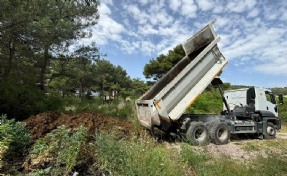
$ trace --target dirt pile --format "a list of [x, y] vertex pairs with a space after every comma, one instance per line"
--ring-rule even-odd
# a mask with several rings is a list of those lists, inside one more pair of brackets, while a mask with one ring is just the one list
[[90, 135], [94, 135], [96, 131], [101, 132], [108, 132], [112, 131], [124, 136], [129, 135], [134, 128], [132, 124], [126, 121], [121, 120], [121, 119], [104, 115], [99, 113], [93, 112], [87, 112], [76, 114], [65, 114], [53, 112], [48, 112], [35, 115], [31, 116], [27, 119], [25, 121], [28, 128], [31, 132], [34, 140], [39, 138], [45, 135], [55, 129], [60, 125], [64, 125], [72, 129], [74, 129], [82, 125], [88, 129]]

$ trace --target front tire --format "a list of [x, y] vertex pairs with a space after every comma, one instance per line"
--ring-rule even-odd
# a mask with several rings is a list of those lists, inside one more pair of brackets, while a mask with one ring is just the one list
[[269, 122], [267, 122], [266, 133], [264, 136], [264, 139], [274, 139], [276, 135], [276, 129], [273, 123]]
[[189, 143], [193, 145], [206, 145], [208, 143], [209, 137], [207, 128], [206, 128], [202, 122], [191, 122], [189, 125], [188, 129], [186, 133], [186, 138]]
[[219, 145], [227, 144], [229, 142], [230, 136], [230, 132], [228, 127], [226, 123], [222, 122], [216, 122], [218, 123], [214, 123], [212, 127], [210, 129], [210, 138], [213, 143]]

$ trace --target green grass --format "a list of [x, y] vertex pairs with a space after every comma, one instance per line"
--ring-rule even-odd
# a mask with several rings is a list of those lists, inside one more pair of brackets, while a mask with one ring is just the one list
[[283, 122], [280, 130], [281, 133], [287, 133], [287, 122]]
[[49, 163], [48, 167], [44, 169], [39, 169], [34, 173], [30, 173], [31, 175], [35, 175], [39, 174], [43, 172], [48, 172], [52, 175], [69, 175], [72, 170], [77, 163], [80, 154], [86, 142], [87, 129], [81, 126], [74, 133], [70, 129], [64, 126], [61, 126], [54, 130], [43, 138], [38, 139], [33, 146], [29, 156], [31, 158], [31, 162], [33, 167], [38, 167], [42, 168], [41, 165], [45, 165], [45, 163]]
[[182, 161], [180, 156], [178, 155], [177, 151], [173, 151], [167, 148], [162, 144], [158, 144], [153, 140], [146, 137], [141, 138], [136, 140], [117, 140], [113, 137], [109, 135], [98, 134], [96, 137], [96, 145], [95, 147], [97, 155], [101, 170], [107, 171], [113, 175], [118, 175], [131, 176], [135, 175], [156, 176], [163, 176], [161, 175], [170, 176], [179, 176], [188, 174], [188, 170], [186, 166]]
[[[281, 154], [275, 154], [277, 153], [270, 154], [267, 158], [259, 157], [253, 160], [249, 160], [249, 162], [243, 163], [224, 155], [214, 158], [209, 155], [204, 151], [200, 153], [194, 152], [193, 149], [186, 144], [182, 144], [181, 155], [183, 159], [187, 164], [195, 169], [196, 175], [201, 176], [231, 176], [229, 175], [236, 176], [247, 176], [251, 175], [260, 176], [271, 175], [269, 176], [278, 175], [287, 175], [287, 163], [286, 152], [285, 156]], [[256, 148], [258, 150], [257, 145]]]
[[67, 112], [72, 112], [77, 113], [90, 111], [91, 112], [98, 112], [107, 115], [117, 117], [124, 119], [128, 119], [130, 117], [135, 114], [135, 112], [134, 101], [125, 101], [122, 99], [116, 99], [110, 102], [105, 103], [100, 99], [96, 97], [97, 98], [91, 99], [93, 100], [84, 99], [81, 101], [77, 100], [79, 99], [70, 98], [72, 99], [66, 98], [65, 101], [65, 108]]

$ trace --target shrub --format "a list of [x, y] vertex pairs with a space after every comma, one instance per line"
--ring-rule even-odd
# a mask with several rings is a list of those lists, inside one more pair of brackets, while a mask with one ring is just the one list
[[20, 122], [15, 122], [15, 120], [8, 120], [5, 116], [1, 116], [0, 119], [1, 119], [0, 132], [0, 169], [3, 162], [1, 165], [2, 159], [7, 152], [13, 152], [16, 154], [22, 155], [28, 151], [29, 144], [31, 137], [31, 136], [27, 128], [26, 128], [24, 123]]
[[93, 111], [97, 112], [110, 116], [118, 117], [124, 119], [126, 119], [133, 115], [135, 113], [134, 106], [133, 102], [129, 101], [125, 102], [124, 100], [114, 100], [108, 103], [104, 103], [99, 99], [95, 98], [94, 100], [84, 100], [78, 104], [76, 111], [76, 112]]
[[61, 97], [53, 96], [46, 96], [40, 89], [36, 87], [18, 84], [13, 83], [6, 81], [0, 80], [0, 112], [6, 114], [7, 114], [8, 118], [14, 117], [17, 120], [21, 120], [33, 114], [36, 114], [41, 112], [62, 110], [63, 106], [63, 102]]
[[284, 122], [287, 122], [287, 98], [284, 98], [284, 104], [280, 104], [278, 105], [279, 113], [279, 117], [281, 117]]
[[[33, 146], [30, 155], [33, 161], [38, 161], [33, 164], [39, 164], [42, 162], [46, 162], [47, 158], [49, 163], [50, 161], [50, 166], [53, 166], [50, 171], [53, 176], [58, 174], [63, 175], [68, 175], [72, 170], [75, 165], [76, 165], [77, 159], [84, 143], [85, 143], [87, 135], [87, 129], [81, 126], [74, 133], [68, 128], [64, 126], [61, 126], [54, 130], [43, 138], [37, 140]], [[62, 165], [65, 167], [64, 171], [59, 169]]]
[[217, 89], [213, 89], [211, 90], [207, 90], [202, 94], [201, 94], [195, 102], [191, 106], [187, 111], [188, 113], [203, 114], [218, 114], [222, 111], [223, 105], [221, 97]]

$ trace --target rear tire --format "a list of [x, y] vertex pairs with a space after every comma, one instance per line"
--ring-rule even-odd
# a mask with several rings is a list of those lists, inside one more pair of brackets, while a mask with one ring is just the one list
[[269, 122], [267, 122], [266, 133], [264, 136], [264, 139], [274, 139], [276, 135], [276, 129], [273, 123]]
[[193, 145], [204, 145], [208, 144], [209, 136], [207, 128], [206, 128], [202, 122], [191, 122], [189, 125], [188, 129], [186, 133], [186, 138], [189, 143]]
[[210, 129], [210, 138], [213, 143], [219, 145], [227, 144], [229, 142], [230, 136], [230, 132], [228, 127], [226, 123], [222, 122], [216, 122], [218, 123], [214, 123], [212, 127]]
[[204, 125], [208, 128], [206, 129], [211, 129], [212, 126], [215, 126], [213, 125], [217, 123], [220, 121], [216, 120], [212, 119], [214, 120], [210, 120], [204, 123]]

